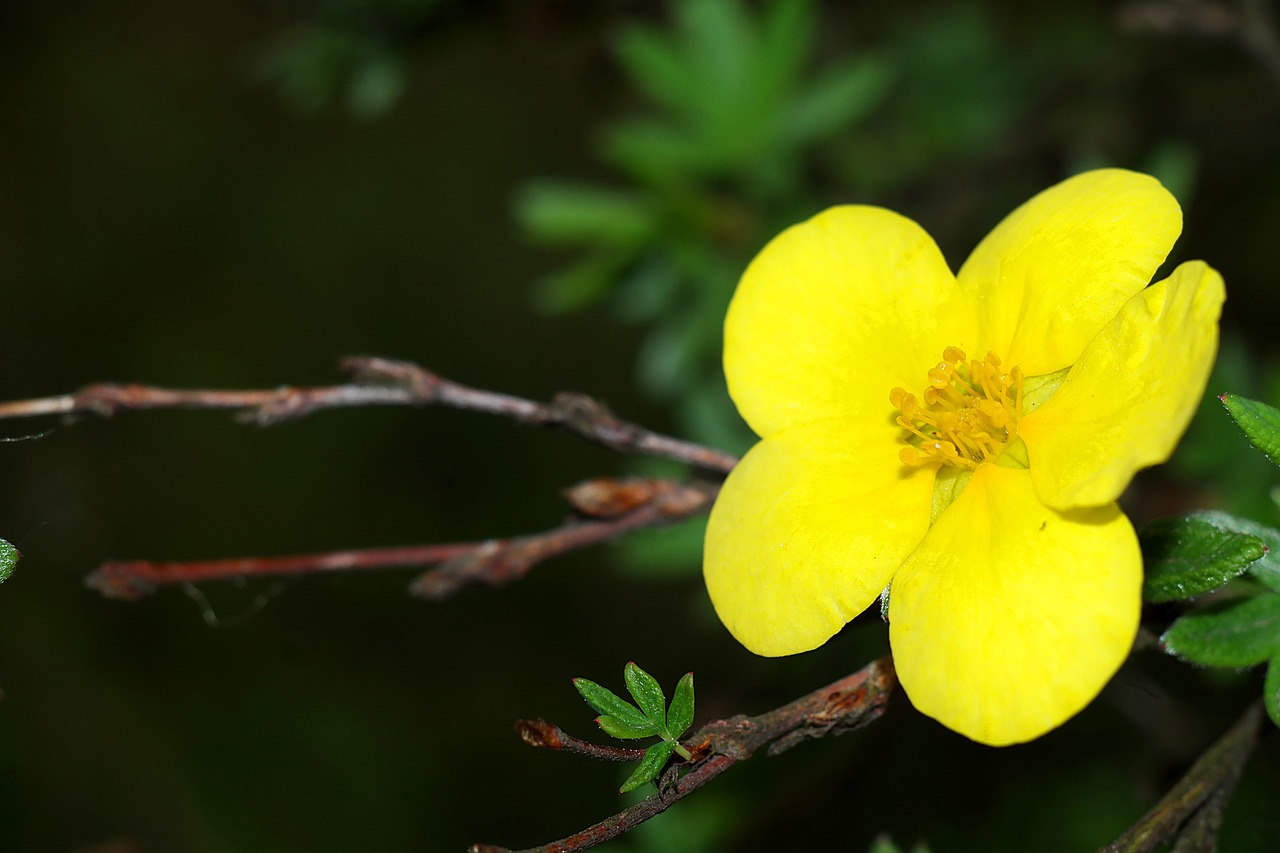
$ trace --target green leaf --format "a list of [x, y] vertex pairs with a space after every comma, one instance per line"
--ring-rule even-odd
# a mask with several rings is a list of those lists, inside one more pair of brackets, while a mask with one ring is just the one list
[[577, 678], [572, 681], [585, 702], [603, 716], [617, 719], [620, 723], [637, 729], [649, 724], [643, 713], [634, 706], [607, 689], [585, 678]]
[[1219, 397], [1232, 418], [1243, 431], [1251, 443], [1260, 450], [1274, 463], [1280, 465], [1280, 411], [1266, 404], [1233, 394], [1225, 394]]
[[536, 307], [543, 312], [552, 314], [565, 313], [581, 309], [603, 297], [616, 282], [629, 261], [625, 253], [602, 250], [587, 255], [578, 262], [567, 268], [539, 280], [534, 296]]
[[0, 582], [7, 580], [12, 573], [16, 564], [21, 556], [20, 552], [12, 545], [4, 540], [0, 539]]
[[1280, 726], [1280, 655], [1277, 655], [1270, 660], [1264, 682], [1264, 703], [1268, 714], [1275, 725]]
[[640, 668], [632, 661], [625, 666], [624, 677], [628, 690], [645, 716], [662, 730], [666, 730], [665, 696], [657, 680]]
[[1280, 531], [1246, 518], [1237, 517], [1221, 511], [1199, 511], [1187, 517], [1205, 521], [1221, 529], [1258, 538], [1267, 546], [1269, 552], [1248, 567], [1248, 574], [1262, 584], [1275, 592], [1280, 593]]
[[1164, 602], [1189, 598], [1220, 588], [1266, 554], [1268, 549], [1260, 538], [1222, 528], [1205, 519], [1189, 516], [1181, 519], [1164, 519], [1148, 525], [1142, 532], [1140, 540], [1147, 571], [1143, 594], [1151, 602]]
[[668, 724], [670, 737], [677, 740], [687, 731], [692, 724], [694, 717], [694, 684], [693, 673], [689, 672], [682, 676], [676, 686], [668, 713]]
[[663, 769], [675, 748], [676, 744], [671, 741], [663, 740], [649, 747], [640, 763], [619, 789], [619, 793], [627, 793], [654, 779]]
[[1223, 667], [1247, 667], [1263, 662], [1280, 651], [1280, 595], [1264, 592], [1219, 610], [1194, 612], [1181, 617], [1161, 636], [1161, 644], [1166, 651], [1192, 663]]
[[875, 59], [867, 58], [854, 64], [829, 71], [796, 97], [788, 106], [783, 128], [789, 142], [798, 145], [827, 135], [867, 115], [881, 102], [888, 91], [891, 75], [887, 66]]
[[632, 720], [610, 715], [604, 715], [596, 719], [597, 723], [604, 732], [612, 737], [622, 739], [636, 739], [654, 736], [660, 734], [657, 726], [646, 718], [641, 726], [634, 725]]
[[611, 246], [631, 247], [646, 241], [655, 229], [654, 211], [648, 202], [634, 192], [592, 185], [542, 181], [524, 184], [516, 197], [515, 214], [523, 229], [534, 238], [548, 243], [561, 244], [592, 243]]

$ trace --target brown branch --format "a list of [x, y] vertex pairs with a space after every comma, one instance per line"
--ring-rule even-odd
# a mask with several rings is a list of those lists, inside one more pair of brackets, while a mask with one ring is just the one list
[[540, 718], [533, 720], [519, 720], [516, 725], [516, 731], [524, 742], [530, 746], [546, 748], [577, 754], [604, 760], [621, 761], [640, 761], [644, 756], [645, 750], [598, 745], [580, 739], [568, 734], [553, 724]]
[[241, 409], [241, 419], [263, 426], [301, 417], [326, 409], [384, 405], [397, 406], [440, 406], [489, 413], [529, 424], [560, 428], [619, 452], [658, 456], [724, 474], [738, 462], [734, 455], [670, 437], [618, 419], [601, 403], [582, 394], [560, 393], [548, 404], [461, 385], [411, 363], [373, 357], [346, 358], [341, 365], [354, 381], [343, 385], [301, 388], [285, 386], [272, 390], [178, 390], [141, 385], [94, 384], [68, 395], [0, 403], [0, 419], [55, 415], [96, 414], [107, 418], [122, 410], [176, 409]]
[[[518, 853], [578, 853], [613, 839], [662, 812], [736, 764], [749, 758], [763, 746], [773, 756], [806, 739], [844, 733], [872, 722], [881, 716], [897, 681], [891, 658], [885, 657], [836, 682], [770, 712], [753, 717], [741, 715], [707, 724], [684, 743], [696, 757], [681, 776], [682, 764], [668, 769], [658, 784], [658, 792], [591, 827], [556, 842], [525, 850]], [[531, 745], [563, 750], [561, 730], [540, 720], [517, 725], [522, 737]], [[486, 844], [473, 844], [468, 853], [512, 853], [508, 848]], [[531, 727], [536, 731], [533, 738], [525, 734]], [[542, 736], [550, 728], [551, 736]]]
[[1143, 817], [1115, 841], [1100, 849], [1099, 853], [1145, 853], [1178, 835], [1177, 851], [1213, 851], [1223, 811], [1255, 744], [1262, 715], [1261, 703], [1254, 703], [1231, 729], [1202, 755], [1183, 778]]
[[582, 483], [566, 491], [566, 497], [580, 515], [557, 529], [518, 537], [475, 542], [367, 549], [267, 558], [243, 558], [188, 562], [111, 561], [102, 565], [86, 579], [86, 584], [108, 597], [135, 600], [153, 592], [159, 586], [235, 578], [289, 575], [441, 564], [412, 583], [412, 593], [435, 601], [446, 598], [471, 585], [499, 586], [524, 577], [537, 563], [590, 545], [612, 540], [635, 529], [671, 523], [697, 514], [710, 506], [719, 488], [713, 484], [650, 479], [615, 480], [604, 478]]

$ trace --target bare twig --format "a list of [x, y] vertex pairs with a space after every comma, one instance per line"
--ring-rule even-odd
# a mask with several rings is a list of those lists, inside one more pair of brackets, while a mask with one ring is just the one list
[[[709, 723], [684, 742], [696, 757], [682, 776], [682, 765], [671, 767], [661, 778], [657, 793], [587, 829], [556, 842], [526, 850], [519, 853], [577, 853], [610, 840], [657, 815], [764, 746], [770, 755], [778, 754], [804, 739], [842, 733], [865, 725], [880, 717], [897, 682], [891, 658], [885, 657], [847, 677], [770, 712], [753, 717], [742, 715]], [[585, 750], [566, 748], [561, 730], [540, 720], [518, 725], [522, 737], [532, 745], [577, 752]], [[477, 843], [469, 848], [469, 853], [512, 853], [507, 848]]]
[[232, 578], [271, 576], [442, 564], [417, 579], [410, 588], [416, 595], [435, 600], [446, 598], [469, 585], [499, 586], [521, 578], [537, 563], [593, 544], [608, 541], [636, 529], [670, 523], [696, 514], [708, 508], [719, 488], [714, 484], [647, 479], [615, 480], [607, 478], [583, 482], [565, 493], [577, 512], [593, 518], [575, 518], [559, 528], [519, 537], [473, 542], [355, 550], [269, 558], [245, 558], [190, 562], [113, 561], [104, 564], [88, 577], [85, 583], [108, 597], [134, 600], [151, 593], [158, 586]]
[[1262, 715], [1261, 703], [1254, 703], [1231, 729], [1201, 756], [1184, 777], [1143, 817], [1115, 841], [1100, 849], [1099, 853], [1146, 853], [1178, 835], [1176, 850], [1188, 853], [1214, 850], [1223, 811], [1255, 744]]
[[516, 730], [522, 740], [530, 746], [548, 748], [604, 760], [621, 761], [640, 761], [644, 756], [646, 750], [598, 745], [582, 740], [566, 733], [556, 726], [540, 718], [533, 720], [521, 720], [516, 723]]
[[0, 403], [0, 419], [55, 415], [95, 414], [108, 417], [122, 410], [161, 409], [239, 409], [243, 420], [265, 426], [328, 409], [370, 406], [441, 406], [489, 413], [536, 425], [558, 427], [619, 452], [644, 454], [671, 459], [711, 471], [728, 472], [738, 460], [731, 454], [663, 435], [618, 419], [601, 403], [582, 394], [560, 393], [548, 404], [461, 385], [411, 363], [373, 357], [346, 358], [341, 365], [354, 381], [343, 385], [302, 388], [284, 386], [273, 390], [179, 390], [140, 385], [95, 384], [68, 395]]

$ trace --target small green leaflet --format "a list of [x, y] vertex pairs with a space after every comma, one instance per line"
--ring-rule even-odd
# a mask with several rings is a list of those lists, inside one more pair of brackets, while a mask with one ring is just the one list
[[665, 696], [657, 680], [639, 667], [633, 662], [629, 662], [624, 669], [624, 678], [629, 691], [644, 715], [661, 730], [666, 730], [665, 708], [666, 702]]
[[640, 763], [619, 789], [619, 793], [627, 793], [653, 780], [665, 766], [676, 746], [674, 741], [663, 740], [649, 747]]
[[1160, 520], [1149, 525], [1141, 532], [1140, 540], [1146, 568], [1143, 596], [1147, 601], [1164, 602], [1190, 598], [1220, 588], [1266, 555], [1268, 550], [1261, 538], [1217, 525], [1204, 518], [1189, 516], [1184, 518]]
[[20, 552], [12, 545], [4, 540], [0, 540], [0, 582], [6, 581], [12, 573], [16, 564], [21, 556]]
[[685, 674], [678, 682], [675, 691], [667, 716], [669, 732], [672, 738], [677, 739], [683, 736], [692, 724], [694, 713], [694, 691], [693, 672]]
[[1265, 592], [1240, 601], [1236, 601], [1218, 610], [1194, 612], [1181, 617], [1161, 636], [1161, 644], [1168, 652], [1192, 663], [1214, 666], [1236, 668], [1253, 666], [1280, 654], [1280, 595]]
[[1235, 422], [1244, 432], [1249, 441], [1260, 450], [1274, 463], [1280, 465], [1280, 411], [1266, 404], [1230, 393], [1221, 395], [1220, 399]]
[[649, 720], [645, 720], [639, 727], [629, 720], [609, 715], [602, 715], [595, 720], [604, 732], [612, 737], [620, 739], [637, 739], [655, 736], [659, 734], [658, 728]]
[[572, 681], [586, 703], [606, 718], [616, 719], [620, 724], [634, 729], [638, 729], [651, 724], [640, 710], [607, 689], [585, 678], [577, 678]]
[[655, 678], [630, 661], [624, 671], [624, 678], [630, 693], [635, 700], [635, 706], [598, 684], [583, 678], [574, 679], [574, 684], [585, 701], [602, 716], [595, 721], [608, 735], [621, 739], [634, 739], [657, 736], [662, 739], [647, 749], [641, 762], [623, 784], [620, 793], [625, 793], [657, 778], [674, 752], [688, 760], [693, 756], [678, 741], [691, 725], [694, 717], [694, 697], [693, 674], [688, 672], [679, 680], [669, 709], [662, 688]]

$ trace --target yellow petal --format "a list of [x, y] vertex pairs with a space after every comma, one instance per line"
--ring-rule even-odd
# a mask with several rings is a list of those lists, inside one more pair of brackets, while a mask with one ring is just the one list
[[1221, 275], [1200, 261], [1183, 264], [1167, 279], [1135, 295], [1093, 341], [1050, 400], [1023, 420], [1018, 430], [1027, 447], [1032, 475], [1041, 500], [1059, 509], [1103, 504], [1117, 499], [1137, 470], [1168, 459], [1201, 399], [1215, 356], [1218, 338], [1218, 320], [1225, 294]]
[[957, 280], [979, 308], [985, 347], [997, 353], [1005, 363], [1020, 366], [1026, 376], [1047, 375], [1073, 364], [1093, 337], [1133, 294], [1146, 286], [1181, 232], [1181, 211], [1175, 199], [1152, 177], [1117, 169], [1086, 172], [1042, 192], [1013, 212], [984, 239], [961, 269]]
[[1037, 501], [1028, 471], [987, 464], [978, 468], [965, 490], [942, 515], [894, 579], [890, 600], [890, 638], [900, 681], [916, 709], [982, 744], [1004, 745], [1032, 740], [1059, 725], [1089, 704], [1126, 658], [1138, 629], [1142, 576], [1141, 557], [1133, 527], [1114, 504], [1060, 514]]
[[928, 528], [934, 471], [928, 467], [908, 469], [899, 462], [899, 429], [886, 422], [821, 421], [787, 430], [758, 443], [729, 475], [711, 513], [705, 542], [704, 575], [712, 601], [722, 622], [741, 643], [755, 653], [772, 656], [796, 653], [819, 647], [876, 599], [906, 556], [916, 547]]
[[732, 300], [726, 320], [724, 362], [730, 393], [746, 421], [761, 436], [824, 418], [858, 416], [872, 411], [877, 418], [890, 416], [887, 394], [899, 385], [916, 393], [947, 345], [972, 346], [972, 316], [936, 244], [915, 222], [881, 208], [848, 206], [831, 209], [782, 233], [767, 245], [747, 269]]

